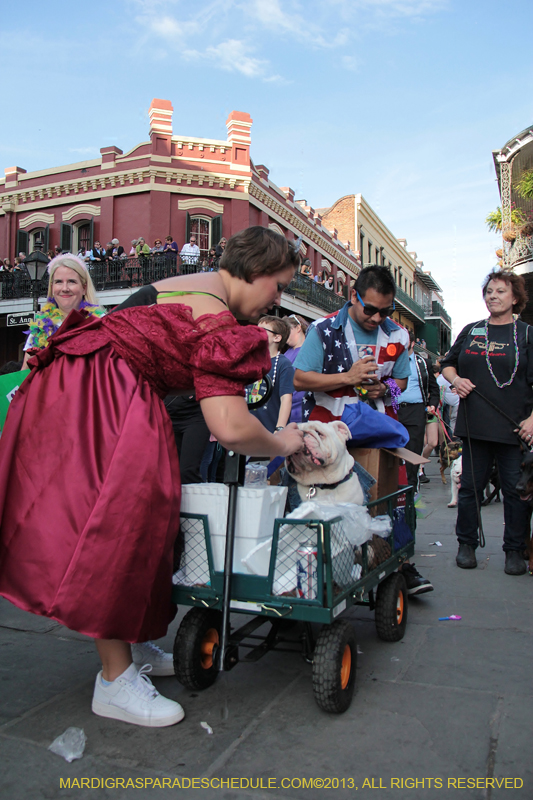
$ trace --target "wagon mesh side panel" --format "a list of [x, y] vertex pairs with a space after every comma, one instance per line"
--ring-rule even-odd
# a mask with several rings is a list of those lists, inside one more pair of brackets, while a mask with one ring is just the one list
[[329, 530], [331, 553], [332, 576], [333, 586], [333, 593], [337, 594], [346, 589], [356, 580], [354, 568], [354, 549], [345, 535], [341, 520], [330, 525], [325, 525], [325, 536], [327, 536]]
[[[294, 524], [287, 523], [279, 526], [279, 536], [274, 568], [272, 590], [273, 595], [300, 597], [305, 589], [302, 589], [302, 556], [298, 551], [304, 546], [317, 552], [317, 529], [309, 527], [306, 523]], [[318, 559], [314, 555], [315, 574], [306, 576], [306, 580], [309, 584], [313, 579], [316, 587], [317, 577], [316, 564]], [[312, 565], [313, 561], [310, 556], [308, 564]]]
[[279, 596], [289, 596], [312, 600], [319, 598], [320, 589], [318, 571], [318, 553], [323, 544], [318, 531], [323, 528], [325, 542], [329, 542], [331, 561], [330, 572], [326, 566], [324, 572], [324, 580], [330, 573], [334, 595], [343, 591], [354, 582], [354, 549], [346, 537], [341, 520], [337, 522], [307, 525], [303, 521], [298, 524], [285, 523], [279, 527], [279, 537], [273, 576], [272, 593]]
[[190, 586], [205, 586], [210, 584], [210, 575], [206, 544], [206, 538], [205, 523], [203, 519], [181, 516], [181, 535], [183, 539], [183, 551], [180, 563], [180, 567], [173, 577], [173, 583], [177, 585]]

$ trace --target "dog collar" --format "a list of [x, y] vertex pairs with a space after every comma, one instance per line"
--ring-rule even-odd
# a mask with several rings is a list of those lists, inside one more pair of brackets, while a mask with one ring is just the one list
[[315, 484], [309, 487], [306, 497], [309, 500], [313, 498], [317, 493], [317, 489], [326, 490], [333, 490], [343, 483], [349, 480], [353, 473], [353, 467], [346, 476], [339, 481], [335, 483], [331, 484]]

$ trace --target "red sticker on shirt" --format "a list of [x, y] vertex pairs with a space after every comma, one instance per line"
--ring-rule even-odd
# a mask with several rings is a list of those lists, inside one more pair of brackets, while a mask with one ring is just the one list
[[381, 347], [379, 352], [378, 363], [381, 364], [388, 361], [396, 361], [405, 349], [404, 345], [400, 343], [390, 343], [385, 347]]

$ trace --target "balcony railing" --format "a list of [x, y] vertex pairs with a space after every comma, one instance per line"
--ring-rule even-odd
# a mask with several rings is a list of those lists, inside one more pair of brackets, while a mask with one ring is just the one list
[[[161, 255], [142, 258], [133, 258], [110, 260], [103, 262], [92, 262], [88, 268], [97, 292], [136, 288], [162, 280], [169, 277], [206, 271], [199, 263]], [[345, 304], [345, 299], [305, 276], [298, 273], [285, 291], [288, 294], [320, 309], [327, 313], [335, 312]], [[1, 301], [33, 297], [32, 285], [27, 272], [21, 270], [16, 273], [0, 272]], [[46, 297], [48, 285], [48, 274], [40, 283], [39, 297]]]
[[398, 287], [397, 286], [395, 296], [399, 303], [411, 311], [418, 319], [423, 321], [425, 317], [424, 309], [412, 298], [403, 290]]
[[519, 234], [512, 244], [509, 253], [509, 261], [511, 268], [513, 268], [529, 261], [533, 261], [533, 236], [524, 236]]
[[296, 298], [306, 303], [319, 307], [328, 313], [332, 313], [340, 309], [346, 302], [345, 298], [338, 295], [303, 274], [298, 273], [285, 291]]
[[439, 317], [447, 323], [451, 328], [451, 318], [442, 305], [437, 301], [432, 301], [431, 309], [426, 310], [426, 316], [431, 317]]

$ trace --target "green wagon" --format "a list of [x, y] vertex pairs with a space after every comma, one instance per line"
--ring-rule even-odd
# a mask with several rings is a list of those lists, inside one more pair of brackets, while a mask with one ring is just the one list
[[[219, 671], [232, 669], [241, 659], [254, 662], [272, 649], [293, 651], [297, 648], [312, 665], [314, 697], [319, 707], [328, 712], [342, 713], [349, 707], [354, 690], [357, 650], [354, 629], [350, 621], [340, 615], [352, 605], [365, 605], [374, 610], [377, 634], [384, 641], [398, 641], [403, 638], [407, 621], [407, 590], [404, 577], [398, 569], [414, 552], [416, 520], [412, 487], [404, 487], [367, 505], [373, 515], [388, 515], [392, 529], [386, 538], [375, 538], [358, 548], [351, 547], [343, 531], [343, 519], [316, 520], [275, 519], [267, 575], [239, 574], [232, 570], [236, 505], [243, 467], [237, 455], [230, 454], [235, 460], [235, 476], [226, 481], [230, 488], [224, 572], [214, 568], [213, 550], [207, 515], [195, 514], [182, 515], [182, 533], [184, 540], [183, 567], [174, 579], [173, 599], [176, 604], [192, 606], [181, 622], [174, 644], [174, 661], [177, 679], [190, 690], [204, 689], [213, 684]], [[237, 628], [230, 628], [230, 614], [243, 615], [243, 624]], [[263, 626], [267, 627], [267, 634], [257, 634]]]

